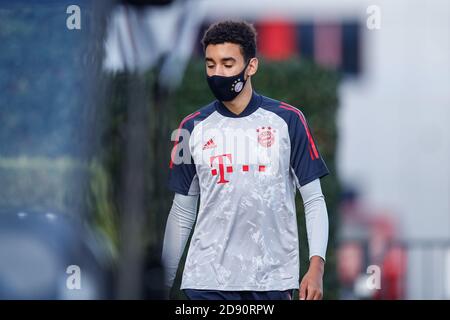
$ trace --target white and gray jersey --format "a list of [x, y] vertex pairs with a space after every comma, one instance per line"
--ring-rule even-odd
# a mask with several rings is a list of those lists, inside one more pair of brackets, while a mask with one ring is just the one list
[[215, 101], [185, 118], [180, 125], [172, 152], [168, 185], [174, 192], [186, 195], [200, 195], [200, 206], [184, 269], [181, 289], [244, 290], [262, 291], [295, 289], [299, 284], [299, 253], [295, 198], [296, 189], [329, 173], [319, 152], [304, 115], [297, 109], [285, 103], [270, 99], [254, 92], [248, 106], [238, 115], [231, 113], [220, 101]]

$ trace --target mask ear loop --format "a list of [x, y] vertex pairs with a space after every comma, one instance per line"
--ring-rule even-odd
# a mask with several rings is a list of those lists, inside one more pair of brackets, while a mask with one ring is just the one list
[[[245, 76], [245, 71], [249, 65], [250, 61], [254, 58], [250, 58], [246, 64], [243, 70], [244, 72], [244, 78]], [[246, 81], [252, 76], [248, 75], [246, 80], [245, 78], [244, 80]]]

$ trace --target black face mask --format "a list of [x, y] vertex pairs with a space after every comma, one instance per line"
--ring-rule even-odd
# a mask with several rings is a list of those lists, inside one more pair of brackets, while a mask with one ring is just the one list
[[242, 91], [248, 78], [244, 79], [246, 69], [250, 61], [250, 59], [244, 68], [242, 72], [234, 76], [230, 76], [228, 77], [215, 75], [213, 76], [207, 76], [207, 81], [210, 88], [215, 97], [220, 101], [230, 101], [236, 98]]

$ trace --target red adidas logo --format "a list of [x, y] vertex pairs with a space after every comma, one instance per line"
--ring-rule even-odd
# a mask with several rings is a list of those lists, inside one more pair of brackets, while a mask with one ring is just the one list
[[204, 144], [203, 149], [203, 150], [207, 149], [211, 149], [217, 147], [217, 146], [213, 140], [212, 138], [208, 140], [207, 143]]

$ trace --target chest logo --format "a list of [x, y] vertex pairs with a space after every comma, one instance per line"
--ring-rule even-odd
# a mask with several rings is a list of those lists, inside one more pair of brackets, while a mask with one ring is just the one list
[[[232, 154], [221, 154], [223, 155], [211, 156], [210, 161], [211, 172], [212, 176], [218, 176], [218, 180], [217, 184], [224, 184], [230, 182], [230, 181], [226, 179], [225, 174], [230, 175], [228, 174], [233, 174], [234, 170], [233, 171]], [[256, 170], [261, 173], [266, 172], [266, 165], [259, 165], [257, 166], [252, 166], [252, 170]], [[242, 172], [249, 172], [250, 167], [247, 163], [242, 166]]]
[[214, 141], [212, 137], [211, 139], [210, 139], [204, 144], [202, 149], [204, 150], [209, 149], [216, 148], [217, 146]]
[[256, 129], [256, 130], [258, 134], [258, 143], [262, 146], [266, 148], [270, 147], [274, 144], [275, 140], [275, 134], [276, 130], [271, 128], [272, 127], [260, 127]]

